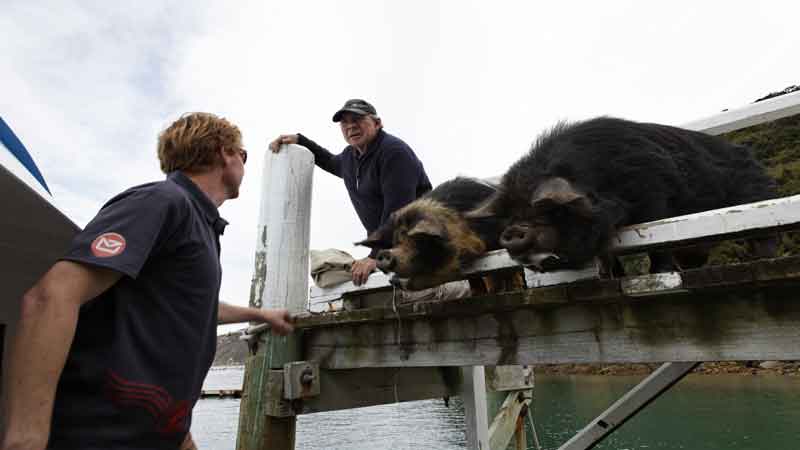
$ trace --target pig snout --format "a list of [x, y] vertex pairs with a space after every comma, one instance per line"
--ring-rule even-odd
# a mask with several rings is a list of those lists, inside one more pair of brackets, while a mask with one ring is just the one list
[[393, 270], [396, 265], [396, 260], [393, 254], [388, 250], [381, 250], [376, 256], [377, 268], [384, 272], [389, 272]]
[[535, 234], [530, 226], [524, 225], [511, 225], [504, 230], [500, 237], [499, 241], [500, 245], [508, 250], [511, 254], [521, 253], [530, 248], [535, 239]]

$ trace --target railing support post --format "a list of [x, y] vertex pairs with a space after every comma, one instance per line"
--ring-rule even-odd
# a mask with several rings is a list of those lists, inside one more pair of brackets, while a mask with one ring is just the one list
[[[303, 146], [284, 146], [278, 154], [268, 152], [265, 156], [254, 273], [251, 288], [250, 306], [262, 308], [286, 308], [293, 313], [305, 311], [308, 297], [308, 259], [312, 177], [314, 166], [313, 155]], [[301, 360], [300, 333], [283, 337], [264, 332], [260, 335], [255, 344], [255, 353], [247, 359], [240, 414], [237, 450], [294, 450], [296, 417], [275, 417], [266, 415], [265, 403], [280, 402], [281, 389], [275, 389], [270, 380], [275, 380], [286, 362]]]

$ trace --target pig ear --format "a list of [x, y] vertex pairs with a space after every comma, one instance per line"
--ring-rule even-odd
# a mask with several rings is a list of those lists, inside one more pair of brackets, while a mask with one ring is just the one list
[[408, 236], [412, 237], [417, 236], [443, 237], [445, 233], [444, 227], [440, 224], [434, 221], [427, 219], [420, 219], [408, 232]]
[[354, 245], [365, 246], [371, 248], [375, 248], [382, 247], [384, 242], [380, 239], [376, 239], [371, 236], [370, 237], [364, 240], [360, 241], [354, 243]]
[[572, 212], [582, 216], [591, 216], [592, 209], [590, 200], [583, 194], [574, 188], [570, 182], [562, 178], [552, 178], [541, 184], [534, 192], [531, 199], [531, 204], [534, 210], [539, 211], [548, 211], [560, 207], [566, 207]]
[[370, 235], [367, 239], [354, 243], [356, 245], [364, 246], [375, 249], [376, 248], [391, 248], [391, 236], [393, 231], [388, 226], [384, 225]]
[[463, 215], [467, 220], [482, 219], [493, 217], [497, 215], [497, 207], [500, 201], [500, 193], [497, 192], [493, 194], [475, 209], [465, 212]]

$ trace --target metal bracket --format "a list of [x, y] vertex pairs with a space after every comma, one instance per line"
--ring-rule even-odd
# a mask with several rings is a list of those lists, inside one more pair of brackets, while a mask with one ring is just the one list
[[308, 398], [320, 395], [320, 372], [318, 363], [303, 361], [298, 361], [284, 364], [284, 375], [283, 379], [284, 383], [283, 394], [283, 398], [287, 400], [295, 400]]
[[497, 392], [534, 389], [534, 374], [532, 366], [509, 365], [504, 366], [493, 366], [486, 367], [486, 371], [488, 387]]

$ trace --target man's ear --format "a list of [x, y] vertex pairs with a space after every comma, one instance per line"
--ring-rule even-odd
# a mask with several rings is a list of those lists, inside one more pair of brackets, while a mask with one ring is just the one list
[[232, 150], [222, 146], [220, 146], [217, 153], [217, 160], [219, 166], [224, 168], [228, 165], [228, 161], [230, 157], [234, 155]]

